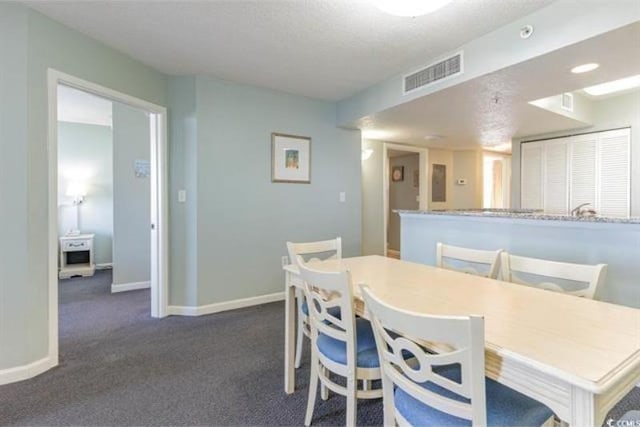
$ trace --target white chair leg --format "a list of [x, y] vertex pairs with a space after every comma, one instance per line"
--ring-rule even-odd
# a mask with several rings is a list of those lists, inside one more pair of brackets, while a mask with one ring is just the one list
[[307, 408], [305, 418], [305, 426], [308, 427], [311, 425], [314, 409], [318, 384], [318, 365], [319, 365], [317, 356], [315, 355], [315, 351], [312, 350], [309, 391]]
[[395, 418], [394, 395], [393, 391], [394, 387], [392, 381], [390, 380], [383, 374], [382, 377], [383, 399], [383, 420], [384, 426], [396, 426]]
[[354, 376], [347, 378], [347, 386], [346, 401], [347, 405], [346, 418], [346, 427], [355, 427], [357, 422], [357, 402], [356, 395], [357, 381]]
[[304, 337], [304, 329], [305, 327], [301, 311], [298, 311], [297, 334], [296, 341], [295, 360], [294, 365], [295, 369], [300, 368], [301, 364], [302, 352], [302, 348]]
[[[324, 383], [321, 382], [321, 399], [325, 401], [328, 400], [329, 394], [329, 390]], [[327, 368], [323, 366], [324, 367], [321, 367], [323, 374], [325, 377], [329, 375], [329, 372]]]
[[302, 306], [305, 299], [304, 295], [300, 293], [296, 293], [297, 311], [297, 329], [296, 346], [294, 367], [297, 369], [301, 366], [302, 349], [302, 345], [304, 338], [305, 319], [306, 317], [302, 310]]

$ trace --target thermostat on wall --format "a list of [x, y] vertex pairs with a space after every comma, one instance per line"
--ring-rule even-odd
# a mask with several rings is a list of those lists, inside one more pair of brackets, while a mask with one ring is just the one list
[[467, 179], [465, 178], [459, 178], [461, 179], [457, 179], [456, 184], [459, 185], [467, 185]]

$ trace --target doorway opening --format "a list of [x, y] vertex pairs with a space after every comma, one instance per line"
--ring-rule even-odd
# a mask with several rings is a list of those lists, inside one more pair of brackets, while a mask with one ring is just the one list
[[[49, 234], [48, 239], [49, 263], [49, 358], [57, 365], [59, 354], [59, 281], [74, 277], [93, 278], [111, 281], [111, 292], [150, 288], [150, 312], [152, 317], [166, 317], [168, 302], [168, 241], [166, 143], [166, 108], [151, 103], [51, 69], [48, 74], [48, 92]], [[74, 115], [86, 114], [90, 111], [71, 111], [59, 102], [75, 98], [94, 101], [89, 119], [73, 119]], [[92, 126], [76, 126], [73, 122], [98, 121]], [[108, 270], [113, 267], [113, 272], [96, 272], [96, 268]], [[121, 149], [116, 149], [117, 140], [122, 140]], [[119, 131], [126, 132], [128, 136], [117, 135]], [[137, 139], [137, 144], [131, 144], [131, 139]]]
[[507, 209], [511, 207], [511, 156], [498, 153], [488, 152], [483, 152], [483, 209]]
[[385, 256], [401, 259], [401, 230], [400, 217], [396, 210], [426, 210], [428, 198], [427, 173], [428, 168], [427, 149], [397, 144], [385, 143], [383, 151], [384, 163], [384, 218]]

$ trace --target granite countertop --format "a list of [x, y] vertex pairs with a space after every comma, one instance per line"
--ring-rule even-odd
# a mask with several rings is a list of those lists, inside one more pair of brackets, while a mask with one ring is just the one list
[[566, 221], [600, 223], [640, 224], [640, 217], [617, 217], [585, 216], [579, 217], [575, 216], [555, 214], [546, 214], [539, 210], [515, 209], [461, 209], [457, 210], [394, 210], [394, 212], [401, 214], [445, 215], [451, 216], [491, 217], [535, 220]]

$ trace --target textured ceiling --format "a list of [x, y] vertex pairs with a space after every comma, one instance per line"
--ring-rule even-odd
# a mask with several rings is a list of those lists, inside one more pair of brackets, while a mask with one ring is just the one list
[[367, 87], [419, 65], [551, 3], [553, 0], [457, 0], [433, 14], [416, 18], [400, 18], [382, 13], [374, 5], [374, 0], [286, 0], [138, 1], [73, 0], [41, 1], [23, 0], [26, 4], [46, 15], [105, 43], [163, 72], [174, 75], [200, 74], [322, 99], [336, 100], [345, 98]]
[[[530, 105], [529, 101], [573, 91], [593, 85], [633, 75], [640, 74], [640, 22], [627, 26], [510, 67], [454, 86], [362, 119], [358, 125], [364, 132], [365, 137], [415, 145], [446, 148], [473, 148], [479, 145], [493, 146], [509, 143], [513, 138], [584, 127], [588, 124]], [[574, 66], [592, 62], [600, 63], [600, 69], [584, 74], [574, 74], [569, 71]], [[428, 135], [440, 137], [433, 139], [424, 139]]]

